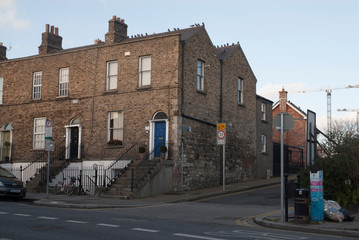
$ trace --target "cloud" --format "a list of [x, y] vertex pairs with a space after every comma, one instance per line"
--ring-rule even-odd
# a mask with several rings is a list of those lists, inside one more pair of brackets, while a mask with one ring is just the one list
[[23, 30], [30, 29], [31, 27], [31, 23], [27, 21], [19, 19], [17, 15], [16, 8], [16, 4], [15, 0], [1, 0], [0, 3], [0, 29], [13, 28], [17, 30]]
[[278, 95], [282, 88], [289, 92], [294, 92], [299, 91], [305, 89], [306, 83], [302, 82], [300, 82], [298, 83], [278, 84], [267, 84], [262, 87], [258, 90], [258, 93], [259, 95], [269, 99], [273, 99], [277, 100], [279, 95]]

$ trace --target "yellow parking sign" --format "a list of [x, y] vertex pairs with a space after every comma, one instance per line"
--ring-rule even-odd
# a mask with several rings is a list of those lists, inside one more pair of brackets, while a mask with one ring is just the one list
[[217, 145], [225, 145], [226, 139], [226, 124], [224, 123], [219, 123], [221, 124], [217, 124]]
[[225, 123], [219, 123], [221, 124], [217, 124], [217, 130], [226, 130], [226, 126]]

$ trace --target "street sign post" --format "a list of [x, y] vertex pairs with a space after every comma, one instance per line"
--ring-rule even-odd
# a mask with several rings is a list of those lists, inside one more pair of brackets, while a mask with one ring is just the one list
[[53, 120], [46, 120], [45, 131], [45, 139], [52, 139], [53, 135]]
[[226, 124], [224, 123], [221, 123], [217, 124], [217, 145], [222, 145], [223, 147], [223, 167], [223, 175], [222, 179], [223, 183], [222, 182], [223, 187], [223, 191], [225, 191], [225, 178], [226, 180], [225, 173], [225, 153], [226, 135]]
[[45, 149], [48, 153], [48, 157], [47, 172], [47, 180], [46, 193], [48, 199], [49, 188], [49, 184], [50, 166], [50, 151], [54, 151], [54, 141], [52, 141], [53, 133], [53, 120], [46, 120], [45, 127]]
[[226, 124], [224, 123], [219, 123], [221, 124], [217, 124], [217, 145], [225, 145], [226, 139]]
[[281, 144], [280, 151], [281, 165], [280, 163], [281, 169], [281, 222], [284, 222], [284, 196], [285, 192], [284, 183], [284, 132], [291, 130], [294, 124], [294, 120], [292, 116], [289, 113], [285, 112], [280, 112], [274, 117], [273, 122], [274, 128], [278, 131], [280, 131]]

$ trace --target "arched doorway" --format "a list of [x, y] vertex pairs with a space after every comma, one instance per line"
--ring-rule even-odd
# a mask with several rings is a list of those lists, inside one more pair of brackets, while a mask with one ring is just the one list
[[11, 159], [12, 138], [13, 127], [12, 126], [9, 122], [8, 124], [5, 124], [0, 130], [0, 160], [3, 162], [9, 162]]
[[150, 138], [150, 150], [154, 150], [153, 155], [153, 157], [159, 157], [161, 156], [160, 147], [164, 146], [168, 147], [168, 127], [169, 123], [167, 114], [163, 112], [157, 112], [153, 117], [151, 121], [150, 122], [150, 131], [151, 129]]
[[66, 159], [81, 159], [81, 133], [82, 129], [81, 122], [79, 119], [73, 119], [70, 121], [70, 125], [65, 126], [66, 130]]

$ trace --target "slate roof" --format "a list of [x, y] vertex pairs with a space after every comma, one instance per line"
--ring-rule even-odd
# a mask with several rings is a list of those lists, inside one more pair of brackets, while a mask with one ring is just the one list
[[[122, 43], [128, 43], [133, 41], [149, 39], [150, 38], [156, 37], [167, 36], [175, 34], [180, 34], [181, 38], [182, 41], [186, 41], [188, 40], [195, 35], [205, 27], [200, 25], [201, 26], [190, 27], [192, 28], [181, 29], [169, 30], [166, 32], [150, 34], [144, 34], [146, 35], [140, 34], [130, 36], [121, 42]], [[97, 44], [86, 45], [84, 46], [59, 50], [54, 51], [53, 53], [57, 53], [70, 51], [79, 50], [95, 47], [99, 45], [105, 46], [106, 44], [105, 42], [101, 41]]]
[[238, 44], [232, 44], [232, 45], [220, 47], [217, 48], [217, 53], [220, 59], [223, 60], [227, 58], [229, 56], [239, 47], [241, 46]]
[[[300, 107], [297, 106], [293, 103], [289, 101], [287, 101], [287, 104], [300, 114], [304, 117], [305, 117], [306, 119], [307, 115], [304, 111], [302, 111]], [[277, 101], [273, 106], [272, 108], [273, 110], [278, 107], [279, 107], [279, 105], [280, 101]]]

